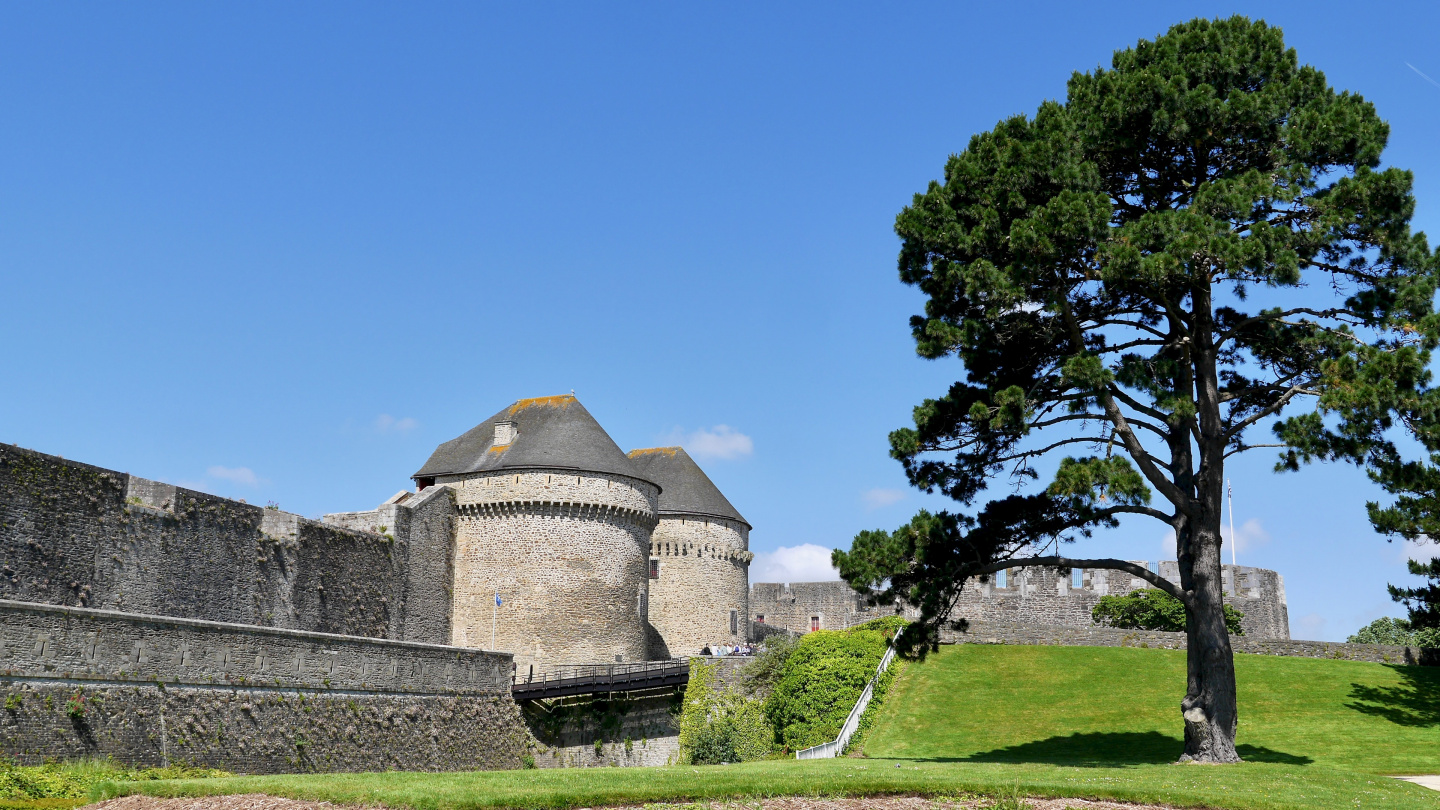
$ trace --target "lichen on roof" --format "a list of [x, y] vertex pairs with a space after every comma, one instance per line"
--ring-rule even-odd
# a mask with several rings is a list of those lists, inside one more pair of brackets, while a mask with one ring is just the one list
[[510, 406], [509, 413], [513, 414], [522, 410], [534, 407], [541, 407], [564, 408], [575, 402], [577, 398], [572, 394], [520, 399]]
[[672, 457], [683, 448], [677, 447], [655, 447], [651, 448], [637, 449], [630, 451], [629, 456], [633, 458], [639, 456], [655, 454], [661, 454]]

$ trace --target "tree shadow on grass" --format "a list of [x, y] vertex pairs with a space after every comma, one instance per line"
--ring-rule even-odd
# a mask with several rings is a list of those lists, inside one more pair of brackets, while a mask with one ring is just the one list
[[1420, 727], [1440, 725], [1440, 668], [1416, 666], [1386, 665], [1400, 676], [1401, 683], [1392, 687], [1380, 687], [1354, 683], [1349, 696], [1353, 702], [1347, 703], [1346, 707], [1361, 713], [1382, 717], [1398, 725]]
[[[1041, 763], [1085, 767], [1109, 767], [1146, 764], [1165, 764], [1177, 761], [1184, 749], [1183, 739], [1152, 731], [1148, 732], [1081, 733], [1054, 737], [974, 754], [967, 757], [945, 758], [944, 761], [1023, 763]], [[1245, 761], [1303, 765], [1313, 764], [1313, 758], [1291, 754], [1263, 747], [1243, 744], [1236, 747], [1240, 755]]]

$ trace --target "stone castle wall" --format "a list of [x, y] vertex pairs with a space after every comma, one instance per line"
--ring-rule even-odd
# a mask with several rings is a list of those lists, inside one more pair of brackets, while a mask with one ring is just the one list
[[425, 501], [418, 510], [397, 506], [393, 529], [418, 525], [423, 530], [415, 537], [350, 529], [0, 444], [0, 599], [79, 606], [352, 635], [434, 642], [448, 642], [448, 597], [435, 573], [448, 567], [449, 548], [440, 501]]
[[32, 764], [51, 759], [108, 756], [129, 764], [156, 765], [183, 762], [254, 773], [337, 770], [514, 768], [535, 745], [509, 692], [511, 656], [474, 650], [0, 600], [0, 753]]
[[672, 688], [638, 692], [580, 696], [550, 701], [532, 701], [524, 704], [524, 716], [538, 744], [534, 757], [538, 767], [660, 766], [679, 762], [678, 707], [682, 693]]
[[695, 656], [708, 644], [736, 645], [749, 640], [749, 608], [748, 567], [753, 555], [748, 550], [748, 528], [741, 522], [710, 517], [663, 515], [652, 536], [649, 553], [656, 573], [649, 583], [650, 595], [649, 619], [663, 640], [664, 650], [651, 650], [654, 658]]
[[[512, 651], [521, 670], [542, 670], [557, 664], [642, 661], [648, 659], [648, 558], [658, 490], [654, 485], [624, 476], [542, 469], [519, 472], [509, 471], [440, 478], [436, 485], [453, 489], [458, 511], [455, 547], [452, 641], [459, 646], [491, 646], [492, 621], [496, 648]], [[503, 604], [494, 606], [497, 591]]]
[[[1122, 594], [1151, 585], [1125, 572], [1097, 569], [1063, 574], [1055, 570], [1035, 567], [1010, 569], [986, 583], [968, 581], [951, 616], [968, 620], [1045, 627], [1063, 626], [1081, 628], [1093, 627], [1092, 610], [1102, 596]], [[752, 618], [789, 631], [808, 632], [817, 622], [820, 629], [841, 629], [895, 612], [893, 607], [871, 606], [843, 581], [801, 583], [754, 583], [750, 595]], [[1283, 578], [1274, 571], [1250, 567], [1224, 565], [1222, 571], [1226, 603], [1245, 614], [1241, 624], [1247, 638], [1290, 639]], [[1172, 581], [1179, 581], [1178, 564], [1164, 560], [1151, 569]], [[913, 619], [918, 614], [907, 606], [904, 614]]]

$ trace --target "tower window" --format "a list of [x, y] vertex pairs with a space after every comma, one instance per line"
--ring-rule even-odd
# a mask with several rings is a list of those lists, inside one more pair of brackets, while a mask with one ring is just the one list
[[651, 558], [649, 561], [649, 573], [648, 575], [650, 579], [658, 579], [659, 575], [660, 563], [659, 559]]
[[756, 622], [761, 624], [765, 624], [765, 614], [757, 614], [756, 618]]
[[729, 614], [730, 630], [731, 636], [738, 635], [738, 610], [730, 610]]
[[810, 631], [816, 631], [820, 630], [820, 616], [810, 616]]

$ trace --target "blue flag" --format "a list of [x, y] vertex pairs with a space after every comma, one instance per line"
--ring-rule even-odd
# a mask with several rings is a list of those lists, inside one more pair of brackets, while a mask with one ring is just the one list
[[502, 601], [497, 591], [495, 598], [495, 604], [497, 607], [502, 605]]

